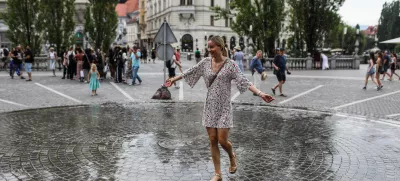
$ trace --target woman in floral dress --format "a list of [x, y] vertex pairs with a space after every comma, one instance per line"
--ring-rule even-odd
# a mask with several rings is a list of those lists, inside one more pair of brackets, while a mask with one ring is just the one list
[[207, 96], [203, 112], [202, 123], [206, 128], [209, 136], [211, 148], [212, 157], [215, 169], [215, 174], [212, 181], [218, 181], [222, 180], [222, 174], [220, 166], [220, 152], [218, 146], [218, 142], [229, 155], [230, 163], [229, 172], [233, 174], [237, 169], [236, 155], [233, 152], [232, 147], [232, 143], [228, 141], [229, 130], [233, 127], [233, 119], [232, 108], [230, 100], [231, 90], [231, 81], [235, 80], [238, 89], [242, 94], [248, 89], [262, 98], [268, 103], [274, 100], [270, 95], [264, 93], [256, 88], [242, 73], [234, 61], [227, 58], [224, 42], [222, 38], [218, 36], [214, 36], [208, 41], [209, 51], [212, 57], [206, 57], [196, 65], [183, 73], [183, 75], [168, 79], [166, 85], [170, 86], [175, 82], [183, 78], [192, 88], [202, 76], [208, 89]]

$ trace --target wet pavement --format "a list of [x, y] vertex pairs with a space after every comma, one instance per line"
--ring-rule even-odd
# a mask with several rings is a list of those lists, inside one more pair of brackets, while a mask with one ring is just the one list
[[[201, 124], [201, 114], [203, 106], [201, 103], [148, 103], [132, 104], [128, 103], [123, 105], [117, 104], [105, 104], [101, 105], [64, 107], [28, 110], [0, 114], [0, 180], [152, 180], [210, 180], [214, 170], [209, 149], [208, 138], [205, 129]], [[231, 131], [230, 139], [238, 158], [238, 173], [228, 174], [229, 160], [227, 155], [221, 148], [223, 175], [223, 180], [400, 180], [400, 148], [399, 143], [400, 127], [377, 122], [338, 117], [327, 113], [291, 110], [271, 107], [243, 105], [234, 105], [234, 127]]]

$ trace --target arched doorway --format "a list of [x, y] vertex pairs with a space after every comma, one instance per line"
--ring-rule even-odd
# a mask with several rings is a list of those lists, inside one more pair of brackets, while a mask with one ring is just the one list
[[186, 34], [184, 35], [183, 36], [181, 42], [181, 47], [183, 52], [192, 52], [193, 50], [193, 38], [190, 34]]
[[227, 41], [226, 40], [226, 36], [222, 36], [222, 38], [224, 42], [225, 45]]
[[239, 45], [242, 51], [244, 50], [245, 46], [244, 41], [244, 37], [240, 37], [239, 40]]
[[236, 39], [233, 35], [230, 39], [230, 48], [231, 50], [235, 48], [234, 47], [236, 46]]

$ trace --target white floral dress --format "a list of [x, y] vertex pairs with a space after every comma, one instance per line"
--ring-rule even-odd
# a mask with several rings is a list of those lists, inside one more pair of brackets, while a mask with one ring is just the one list
[[243, 94], [252, 84], [242, 73], [238, 67], [233, 60], [228, 60], [223, 67], [219, 73], [210, 88], [210, 82], [216, 73], [212, 71], [212, 61], [210, 57], [204, 59], [194, 66], [185, 72], [184, 71], [183, 77], [188, 84], [193, 88], [202, 75], [206, 85], [208, 89], [206, 101], [204, 107], [202, 120], [203, 126], [207, 127], [216, 128], [229, 128], [233, 127], [233, 119], [232, 106], [230, 101], [231, 91], [231, 81], [235, 79], [238, 90]]

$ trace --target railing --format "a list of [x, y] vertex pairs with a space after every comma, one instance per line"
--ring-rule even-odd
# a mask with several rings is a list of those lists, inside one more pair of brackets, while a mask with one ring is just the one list
[[[41, 70], [43, 71], [50, 70], [50, 68], [49, 61], [47, 57], [35, 57], [34, 59], [34, 63], [32, 65], [32, 70], [40, 71]], [[9, 64], [5, 66], [4, 67], [4, 63], [1, 59], [0, 61], [0, 70], [9, 70]], [[56, 65], [56, 69], [57, 69], [61, 70], [62, 65], [61, 62], [61, 58], [58, 58]], [[25, 67], [24, 65], [23, 67]], [[24, 71], [24, 68], [23, 69]]]

